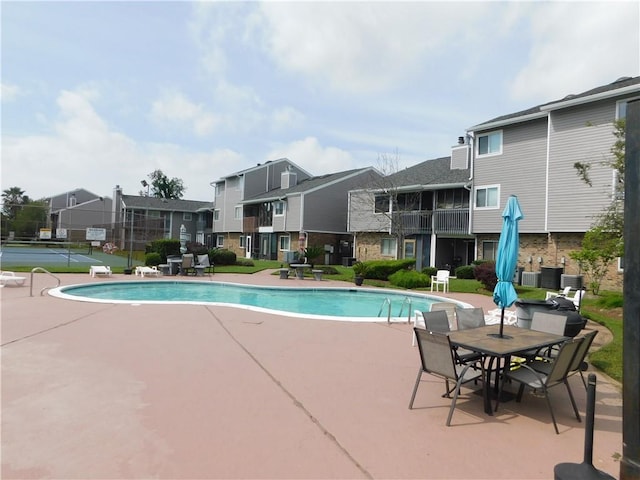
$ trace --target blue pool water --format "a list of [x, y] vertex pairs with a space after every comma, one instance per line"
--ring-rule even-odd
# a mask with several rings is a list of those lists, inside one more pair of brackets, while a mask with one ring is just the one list
[[114, 282], [60, 287], [49, 291], [52, 295], [68, 299], [112, 303], [187, 303], [229, 305], [237, 307], [263, 310], [308, 317], [362, 320], [369, 319], [386, 320], [388, 315], [388, 304], [391, 303], [391, 317], [409, 318], [409, 307], [412, 315], [415, 310], [428, 311], [431, 303], [444, 300], [422, 294], [384, 290], [337, 288], [284, 288], [253, 286], [216, 282], [144, 281]]

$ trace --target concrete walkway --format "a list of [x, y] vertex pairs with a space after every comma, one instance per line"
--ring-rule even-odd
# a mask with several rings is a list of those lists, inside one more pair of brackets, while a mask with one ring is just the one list
[[[425, 375], [412, 410], [407, 408], [419, 364], [417, 348], [412, 347], [410, 325], [301, 319], [231, 308], [196, 305], [116, 305], [69, 301], [38, 294], [42, 288], [54, 285], [51, 277], [39, 273], [34, 279], [33, 297], [29, 296], [30, 286], [1, 288], [2, 305], [2, 478], [127, 479], [141, 478], [188, 479], [294, 479], [416, 478], [431, 479], [550, 479], [557, 463], [583, 461], [584, 423], [577, 423], [563, 388], [553, 388], [551, 395], [561, 434], [555, 434], [544, 398], [527, 392], [521, 403], [507, 402], [494, 417], [483, 414], [481, 397], [464, 388], [450, 427], [444, 426], [450, 400], [441, 397], [444, 382]], [[617, 477], [621, 450], [622, 406], [620, 386], [599, 373], [593, 459], [596, 467]], [[204, 280], [280, 285], [353, 286], [340, 282], [287, 279], [267, 274], [245, 275], [216, 274]], [[141, 279], [117, 274], [108, 279], [93, 279], [87, 274], [60, 275], [64, 284]], [[447, 294], [488, 310], [495, 307], [488, 296]], [[569, 380], [583, 416], [587, 398], [578, 375]]]

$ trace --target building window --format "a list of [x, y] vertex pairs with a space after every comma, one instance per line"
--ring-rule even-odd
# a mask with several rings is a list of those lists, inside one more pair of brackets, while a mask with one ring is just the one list
[[220, 183], [217, 183], [215, 187], [215, 192], [216, 196], [220, 196], [223, 194], [224, 190], [224, 184]]
[[618, 257], [617, 262], [618, 264], [617, 268], [618, 272], [623, 272], [624, 270], [624, 257]]
[[616, 119], [619, 120], [624, 119], [626, 118], [627, 106], [628, 102], [633, 101], [631, 100], [636, 100], [640, 97], [636, 97], [618, 101], [616, 104]]
[[477, 156], [488, 155], [497, 155], [502, 153], [502, 131], [495, 131], [497, 132], [492, 132], [478, 136], [477, 141]]
[[150, 211], [148, 211], [147, 214], [150, 218], [160, 218], [160, 211], [156, 211], [152, 210]]
[[192, 219], [192, 213], [190, 212], [183, 212], [183, 220], [186, 221], [191, 221]]
[[240, 235], [239, 240], [239, 247], [241, 248], [245, 248], [246, 242], [246, 237], [244, 235]]
[[487, 261], [491, 260], [496, 261], [496, 253], [498, 245], [498, 241], [482, 241], [482, 256], [483, 260], [487, 260]]
[[285, 205], [283, 201], [277, 201], [275, 202], [274, 203], [274, 215], [284, 215], [285, 207]]
[[437, 209], [450, 209], [469, 208], [469, 194], [468, 190], [462, 189], [446, 189], [444, 190], [440, 190], [436, 192], [437, 196]]
[[243, 207], [241, 206], [236, 206], [234, 210], [234, 218], [237, 220], [241, 220], [243, 216]]
[[279, 250], [282, 251], [289, 251], [290, 249], [290, 235], [286, 234], [288, 235], [283, 235], [279, 236]]
[[388, 194], [383, 195], [376, 195], [374, 203], [375, 203], [375, 213], [388, 213], [389, 211], [390, 200]]
[[397, 240], [394, 238], [383, 238], [381, 241], [381, 254], [385, 256], [395, 256], [397, 251]]
[[215, 209], [213, 212], [213, 217], [214, 221], [216, 221], [220, 220], [220, 211], [219, 209]]
[[224, 236], [222, 235], [217, 235], [216, 238], [216, 247], [220, 248], [224, 247]]
[[475, 208], [481, 209], [484, 208], [498, 208], [499, 204], [499, 186], [485, 186], [476, 188], [475, 203]]

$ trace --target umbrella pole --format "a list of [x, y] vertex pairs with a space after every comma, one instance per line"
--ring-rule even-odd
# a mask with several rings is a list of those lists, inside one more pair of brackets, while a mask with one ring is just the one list
[[501, 317], [500, 322], [499, 337], [502, 338], [503, 338], [503, 334], [504, 318], [505, 310], [504, 306], [501, 310]]

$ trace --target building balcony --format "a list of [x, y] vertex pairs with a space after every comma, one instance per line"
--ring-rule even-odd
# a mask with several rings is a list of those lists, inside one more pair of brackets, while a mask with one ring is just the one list
[[393, 223], [393, 230], [397, 232], [401, 231], [403, 235], [435, 234], [440, 235], [464, 235], [468, 234], [469, 222], [469, 208], [428, 211], [399, 212], [394, 214]]

